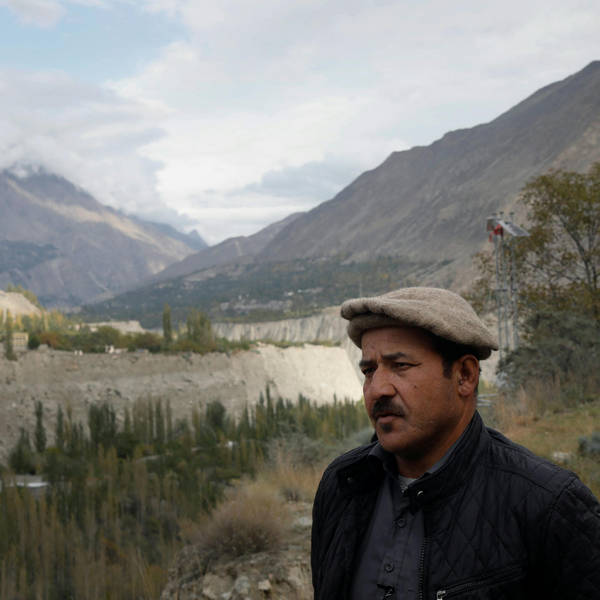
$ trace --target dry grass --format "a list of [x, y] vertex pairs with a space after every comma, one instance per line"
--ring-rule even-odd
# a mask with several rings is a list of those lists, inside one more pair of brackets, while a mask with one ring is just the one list
[[580, 456], [578, 452], [579, 438], [600, 430], [600, 397], [596, 401], [566, 406], [560, 403], [557, 384], [533, 386], [528, 392], [520, 391], [513, 400], [500, 396], [494, 404], [493, 425], [514, 441], [525, 446], [538, 455], [553, 461], [554, 452], [567, 453], [570, 457], [566, 464], [562, 465], [578, 474], [581, 479], [593, 491], [596, 496], [600, 498], [600, 461], [596, 458]]
[[225, 500], [209, 515], [199, 523], [188, 520], [181, 523], [181, 533], [186, 542], [195, 546], [204, 559], [212, 560], [220, 557], [233, 558], [252, 553], [277, 550], [293, 523], [291, 502], [312, 502], [323, 469], [308, 465], [297, 465], [282, 451], [257, 475], [255, 480], [243, 480], [230, 490]]
[[258, 482], [248, 482], [244, 481], [234, 488], [228, 496], [200, 526], [194, 535], [199, 550], [212, 558], [221, 557], [236, 557], [252, 553], [278, 549], [289, 526], [290, 520], [286, 504], [273, 489]]
[[259, 481], [272, 488], [283, 497], [285, 501], [306, 502], [312, 502], [321, 476], [323, 469], [312, 465], [300, 464], [293, 463], [293, 460], [282, 452], [278, 452], [269, 469], [260, 474]]
[[567, 408], [563, 398], [560, 381], [555, 380], [546, 382], [533, 382], [527, 389], [521, 388], [514, 394], [500, 394], [494, 402], [493, 411], [493, 425], [503, 431], [516, 426], [524, 426], [532, 424], [545, 415], [560, 412]]

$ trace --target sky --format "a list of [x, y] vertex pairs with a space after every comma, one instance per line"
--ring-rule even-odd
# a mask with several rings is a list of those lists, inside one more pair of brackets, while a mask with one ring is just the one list
[[307, 210], [332, 197], [364, 171], [378, 166], [390, 153], [433, 142], [446, 132], [490, 121], [544, 85], [564, 78], [600, 58], [600, 3], [596, 0], [505, 0], [501, 3], [476, 0], [131, 0], [0, 0], [0, 169], [44, 168], [79, 185], [104, 203], [142, 217], [167, 222], [185, 231], [196, 229], [210, 245], [235, 235], [248, 235], [292, 213]]

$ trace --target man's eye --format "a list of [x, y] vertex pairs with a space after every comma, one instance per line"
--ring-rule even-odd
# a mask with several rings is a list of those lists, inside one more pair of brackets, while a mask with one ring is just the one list
[[361, 370], [363, 374], [365, 377], [371, 375], [374, 371], [375, 369], [372, 367], [363, 367]]
[[410, 364], [405, 362], [395, 362], [394, 364], [394, 368], [398, 369], [402, 369], [410, 366]]

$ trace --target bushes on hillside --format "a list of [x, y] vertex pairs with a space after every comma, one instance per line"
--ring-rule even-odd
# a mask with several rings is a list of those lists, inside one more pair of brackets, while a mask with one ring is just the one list
[[560, 383], [561, 393], [566, 401], [594, 400], [600, 388], [600, 372], [597, 367], [600, 362], [600, 322], [585, 315], [563, 311], [545, 311], [530, 316], [525, 323], [526, 343], [508, 355], [499, 366], [506, 384], [513, 388], [521, 386], [526, 387], [538, 379]]

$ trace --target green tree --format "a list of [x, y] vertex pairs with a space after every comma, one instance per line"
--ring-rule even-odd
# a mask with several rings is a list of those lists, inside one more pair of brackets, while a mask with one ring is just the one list
[[163, 310], [162, 322], [163, 328], [163, 333], [164, 343], [167, 348], [171, 345], [173, 337], [172, 331], [171, 314], [171, 310], [169, 304], [165, 303]]
[[9, 310], [7, 310], [5, 322], [4, 333], [4, 343], [5, 357], [9, 360], [17, 360], [17, 357], [14, 351], [13, 344], [13, 324], [12, 317]]
[[36, 451], [41, 454], [45, 451], [47, 441], [45, 428], [43, 422], [43, 405], [41, 401], [37, 401], [35, 405], [35, 412], [36, 422], [34, 434], [34, 442]]
[[35, 463], [33, 451], [28, 433], [24, 428], [20, 428], [20, 434], [17, 443], [9, 454], [8, 461], [11, 468], [15, 473], [27, 473], [31, 474], [35, 473]]
[[524, 309], [538, 311], [547, 309], [567, 311], [592, 317], [596, 322], [600, 322], [600, 162], [594, 164], [586, 174], [559, 170], [552, 171], [529, 182], [523, 190], [522, 200], [527, 208], [529, 237], [521, 238], [516, 246], [516, 260]]
[[62, 452], [65, 446], [65, 431], [64, 414], [61, 406], [59, 404], [57, 415], [55, 430], [55, 444], [58, 449]]
[[187, 338], [201, 349], [209, 349], [213, 347], [214, 343], [214, 338], [210, 321], [206, 315], [201, 311], [193, 309], [189, 314], [187, 320]]

